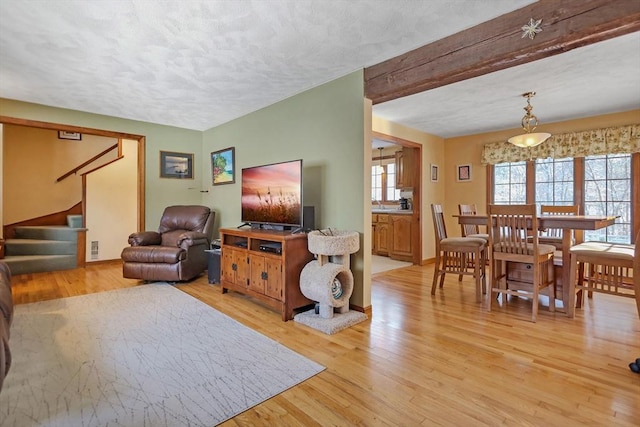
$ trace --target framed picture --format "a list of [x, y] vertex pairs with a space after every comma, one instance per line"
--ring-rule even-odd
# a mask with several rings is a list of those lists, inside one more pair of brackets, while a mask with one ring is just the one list
[[58, 138], [60, 139], [75, 140], [81, 140], [82, 138], [82, 134], [78, 132], [58, 131]]
[[193, 179], [193, 159], [194, 155], [189, 153], [184, 153], [160, 151], [160, 178]]
[[439, 169], [438, 165], [431, 164], [430, 166], [430, 170], [431, 182], [438, 182], [438, 179]]
[[235, 182], [235, 147], [231, 147], [211, 153], [212, 181], [213, 185], [231, 184]]
[[457, 165], [457, 181], [460, 182], [467, 182], [472, 180], [472, 172], [471, 165], [469, 164], [465, 164], [463, 165]]

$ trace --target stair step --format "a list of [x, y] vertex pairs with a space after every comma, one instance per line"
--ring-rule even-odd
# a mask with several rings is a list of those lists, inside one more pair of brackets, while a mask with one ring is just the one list
[[9, 256], [18, 255], [76, 255], [77, 246], [76, 242], [65, 240], [51, 240], [29, 239], [7, 239], [5, 242], [5, 255]]
[[71, 228], [67, 226], [59, 225], [61, 226], [23, 226], [15, 227], [15, 238], [30, 239], [53, 240], [77, 241], [77, 232], [84, 229]]
[[81, 215], [67, 215], [67, 225], [71, 228], [82, 228], [83, 216]]
[[77, 267], [77, 259], [75, 255], [23, 255], [21, 256], [5, 256], [3, 261], [7, 263], [12, 275], [42, 272], [68, 270], [73, 269]]

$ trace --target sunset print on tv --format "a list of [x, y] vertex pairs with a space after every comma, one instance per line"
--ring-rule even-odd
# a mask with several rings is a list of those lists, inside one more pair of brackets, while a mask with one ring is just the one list
[[301, 225], [301, 162], [286, 162], [252, 168], [243, 169], [242, 176], [242, 215], [243, 221], [249, 222], [294, 225]]

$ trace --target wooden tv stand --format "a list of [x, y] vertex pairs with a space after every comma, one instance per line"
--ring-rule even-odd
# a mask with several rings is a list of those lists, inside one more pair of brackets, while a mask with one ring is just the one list
[[231, 290], [256, 298], [274, 309], [280, 310], [283, 322], [293, 318], [293, 310], [314, 303], [301, 293], [299, 282], [300, 274], [304, 266], [315, 258], [308, 250], [306, 233], [293, 234], [289, 231], [281, 231], [254, 229], [247, 230], [235, 229], [220, 229], [221, 243], [221, 289], [223, 294]]

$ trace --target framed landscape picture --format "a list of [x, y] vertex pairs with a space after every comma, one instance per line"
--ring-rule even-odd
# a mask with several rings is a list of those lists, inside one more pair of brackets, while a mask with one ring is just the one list
[[160, 151], [160, 178], [193, 179], [193, 159], [194, 155], [191, 153], [182, 153], [176, 152]]
[[211, 153], [212, 181], [213, 185], [231, 184], [235, 182], [235, 147], [231, 147]]

